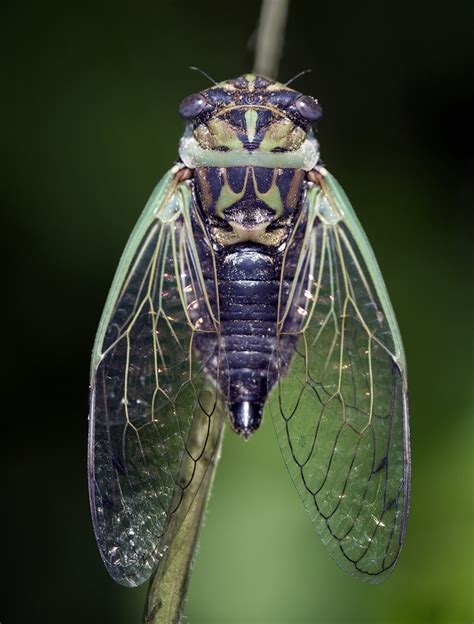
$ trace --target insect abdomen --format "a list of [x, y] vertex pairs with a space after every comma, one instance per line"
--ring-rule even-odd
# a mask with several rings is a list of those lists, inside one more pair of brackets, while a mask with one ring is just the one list
[[218, 269], [222, 352], [221, 388], [228, 401], [232, 423], [235, 429], [246, 437], [260, 425], [263, 406], [269, 391], [275, 380], [275, 374], [272, 368], [272, 356], [275, 344], [279, 289], [279, 269], [275, 258], [255, 247], [239, 247], [238, 250], [225, 254]]

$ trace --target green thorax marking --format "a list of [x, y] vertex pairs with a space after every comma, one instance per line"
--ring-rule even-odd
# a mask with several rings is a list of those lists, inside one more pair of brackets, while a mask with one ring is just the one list
[[[225, 210], [236, 205], [243, 199], [246, 194], [250, 197], [255, 197], [266, 205], [274, 214], [275, 219], [280, 217], [285, 212], [280, 190], [276, 182], [277, 175], [275, 170], [271, 184], [268, 190], [264, 192], [259, 191], [258, 186], [258, 182], [254, 168], [247, 167], [243, 184], [240, 191], [234, 191], [230, 186], [227, 175], [228, 173], [226, 169], [222, 170], [223, 181], [218, 199], [217, 199], [215, 207], [216, 214], [221, 218], [225, 218]], [[252, 188], [248, 188], [249, 177], [252, 177]]]
[[224, 183], [221, 188], [220, 194], [216, 203], [216, 213], [220, 218], [224, 218], [224, 211], [241, 200], [245, 194], [248, 177], [248, 169], [247, 171], [244, 184], [240, 192], [234, 192], [231, 188], [227, 180], [227, 177], [224, 173]]

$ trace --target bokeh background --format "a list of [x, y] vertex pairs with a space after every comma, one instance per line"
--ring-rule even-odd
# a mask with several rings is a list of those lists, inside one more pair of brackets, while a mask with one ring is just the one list
[[[271, 421], [246, 445], [228, 431], [191, 580], [185, 615], [190, 624], [467, 623], [473, 620], [472, 281], [471, 227], [473, 222], [474, 11], [472, 2], [311, 2], [293, 0], [280, 76], [284, 81], [308, 66], [314, 71], [292, 85], [319, 98], [326, 112], [319, 133], [324, 161], [347, 190], [375, 249], [399, 320], [409, 364], [413, 458], [413, 499], [405, 547], [393, 576], [382, 586], [367, 586], [343, 574], [325, 552], [301, 504], [280, 457]], [[139, 623], [146, 589], [129, 590], [112, 583], [100, 561], [90, 524], [86, 483], [87, 394], [89, 359], [97, 323], [119, 255], [152, 187], [175, 158], [182, 125], [176, 110], [183, 96], [208, 86], [204, 77], [186, 68], [197, 64], [219, 80], [246, 72], [252, 67], [252, 46], [259, 7], [256, 1], [183, 3], [109, 0], [99, 3], [11, 3], [3, 12], [2, 178], [3, 286], [3, 458], [7, 485], [2, 516], [8, 523], [2, 534], [4, 593], [0, 606], [0, 622]]]

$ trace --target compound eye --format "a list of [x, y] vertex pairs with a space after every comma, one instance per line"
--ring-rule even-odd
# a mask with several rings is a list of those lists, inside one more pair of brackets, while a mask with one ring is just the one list
[[295, 100], [294, 105], [302, 117], [308, 121], [312, 123], [318, 121], [322, 116], [322, 108], [316, 99], [310, 96], [302, 95]]
[[205, 97], [200, 93], [196, 93], [189, 96], [184, 99], [181, 103], [179, 107], [179, 113], [184, 119], [189, 120], [193, 119], [201, 113], [207, 105], [207, 101]]

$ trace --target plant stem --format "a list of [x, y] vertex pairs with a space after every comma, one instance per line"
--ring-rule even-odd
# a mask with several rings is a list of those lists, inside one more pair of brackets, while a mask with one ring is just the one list
[[[176, 487], [175, 498], [170, 507], [175, 510], [170, 515], [170, 519], [160, 549], [164, 554], [150, 582], [148, 593], [144, 620], [145, 624], [179, 624], [181, 616], [182, 609], [187, 590], [190, 569], [205, 511], [221, 449], [225, 413], [222, 404], [212, 407], [214, 392], [208, 392], [209, 401], [206, 409], [207, 413], [213, 412], [210, 418], [198, 407], [186, 444], [187, 452], [184, 456], [177, 484], [187, 484], [181, 487]], [[202, 406], [206, 398], [202, 394], [200, 400]], [[194, 461], [192, 457], [199, 457], [199, 461]], [[206, 446], [202, 449], [203, 441]]]
[[284, 34], [288, 11], [289, 0], [263, 0], [261, 10], [257, 35], [255, 63], [253, 72], [274, 79], [277, 77], [284, 39]]

